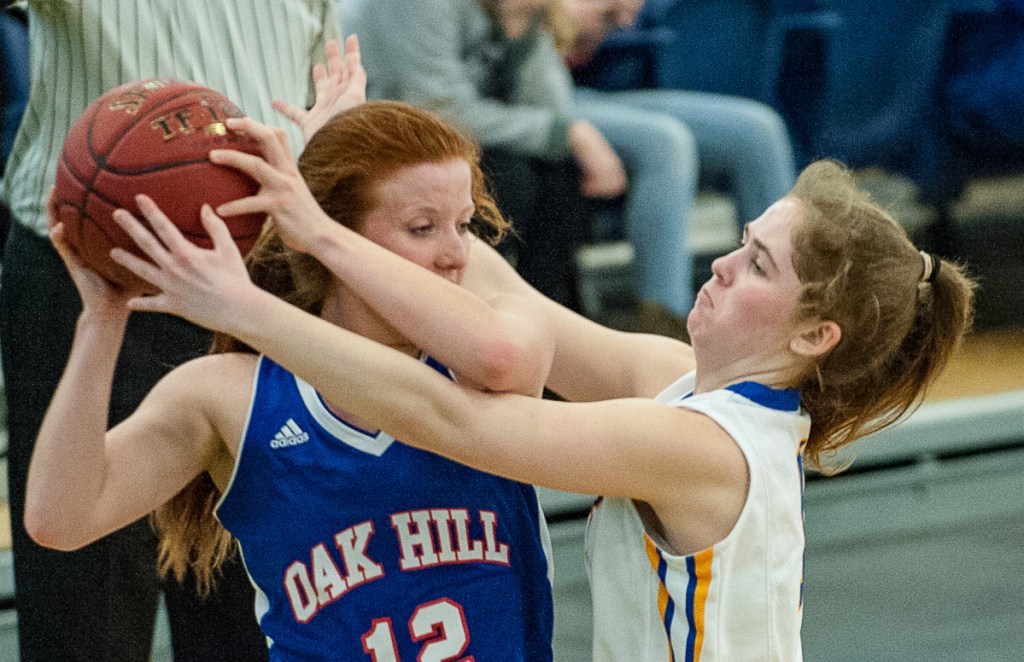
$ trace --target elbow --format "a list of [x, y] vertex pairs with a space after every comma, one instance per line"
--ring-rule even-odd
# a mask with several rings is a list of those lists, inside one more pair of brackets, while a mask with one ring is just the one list
[[532, 367], [536, 360], [536, 354], [512, 342], [495, 342], [478, 363], [479, 371], [476, 381], [479, 388], [490, 392], [534, 394], [544, 379], [535, 379], [536, 370]]
[[481, 372], [480, 379], [486, 390], [502, 392], [516, 387], [517, 377], [517, 368], [521, 365], [518, 361], [514, 348], [507, 344], [500, 344], [487, 354], [484, 360], [480, 362]]
[[27, 503], [23, 523], [28, 536], [39, 546], [59, 551], [76, 551], [92, 541], [75, 536], [67, 525], [66, 521], [51, 509]]

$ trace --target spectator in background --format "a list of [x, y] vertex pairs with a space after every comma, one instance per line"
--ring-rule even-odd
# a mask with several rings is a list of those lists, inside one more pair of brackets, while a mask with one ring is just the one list
[[[754, 101], [675, 91], [610, 94], [574, 88], [564, 58], [575, 61], [587, 56], [614, 26], [632, 24], [642, 3], [637, 0], [432, 0], [421, 2], [340, 0], [346, 25], [361, 35], [372, 98], [396, 98], [438, 109], [468, 128], [483, 146], [494, 171], [498, 201], [523, 236], [527, 261], [518, 265], [521, 273], [541, 291], [565, 304], [531, 273], [532, 265], [571, 270], [578, 242], [588, 233], [589, 214], [566, 223], [555, 213], [581, 204], [567, 199], [565, 179], [533, 178], [548, 189], [523, 186], [521, 160], [571, 153], [580, 167], [582, 195], [592, 198], [626, 197], [626, 232], [634, 248], [641, 330], [685, 338], [685, 318], [693, 301], [692, 262], [687, 236], [701, 166], [731, 176], [741, 217], [747, 221], [789, 190], [795, 175], [792, 151], [784, 124], [773, 111]], [[521, 214], [524, 197], [541, 206], [539, 217]], [[567, 45], [558, 50], [555, 39], [563, 34]]]
[[[624, 164], [630, 183], [626, 204], [626, 232], [635, 249], [640, 299], [661, 303], [673, 316], [684, 319], [692, 304], [692, 258], [686, 242], [700, 174], [726, 175], [741, 224], [753, 219], [790, 189], [795, 179], [793, 148], [784, 121], [771, 107], [749, 99], [682, 90], [654, 89], [608, 92], [578, 86], [574, 96], [576, 115], [591, 122], [605, 137]], [[645, 1], [641, 0], [558, 0], [574, 24], [575, 37], [567, 62], [574, 68], [585, 64], [612, 29], [632, 27]]]
[[527, 281], [559, 302], [578, 310], [575, 252], [589, 226], [589, 215], [584, 196], [613, 197], [625, 191], [626, 179], [614, 153], [592, 124], [573, 116], [572, 83], [556, 45], [565, 26], [554, 0], [375, 0], [368, 2], [341, 0], [338, 5], [348, 29], [360, 35], [371, 98], [401, 100], [440, 112], [470, 133], [484, 148], [484, 167], [491, 178], [500, 207], [512, 222], [520, 239], [512, 247], [517, 268]]
[[[66, 362], [81, 303], [69, 275], [48, 239], [45, 207], [64, 137], [86, 106], [105, 91], [127, 81], [158, 76], [193, 80], [221, 91], [255, 117], [284, 126], [289, 124], [270, 109], [273, 95], [303, 107], [312, 97], [310, 70], [324, 52], [326, 42], [341, 33], [331, 0], [282, 0], [249, 4], [241, 14], [239, 4], [222, 0], [179, 0], [173, 3], [126, 0], [31, 0], [20, 4], [27, 9], [30, 29], [31, 94], [0, 189], [0, 199], [10, 207], [13, 219], [4, 256], [0, 293], [0, 343], [8, 408], [9, 448], [8, 467], [20, 653], [23, 662], [70, 659], [148, 661], [160, 585], [156, 571], [156, 538], [147, 521], [140, 520], [71, 555], [46, 549], [30, 541], [23, 524], [26, 474], [38, 429]], [[179, 660], [261, 660], [268, 654], [253, 613], [253, 590], [237, 558], [226, 566], [217, 591], [205, 601], [193, 593], [193, 581], [163, 583], [175, 656]], [[134, 317], [128, 328], [117, 368], [110, 411], [112, 425], [126, 416], [164, 373], [185, 360], [204, 353], [211, 342], [208, 332], [168, 316], [151, 315]], [[301, 146], [300, 130], [290, 128], [293, 149]]]

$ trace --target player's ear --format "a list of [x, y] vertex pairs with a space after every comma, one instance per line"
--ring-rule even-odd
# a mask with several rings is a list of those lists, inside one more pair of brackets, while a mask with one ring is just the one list
[[815, 357], [824, 355], [838, 344], [841, 338], [841, 329], [837, 323], [830, 321], [819, 321], [810, 323], [801, 330], [790, 340], [790, 349], [797, 354], [806, 357]]

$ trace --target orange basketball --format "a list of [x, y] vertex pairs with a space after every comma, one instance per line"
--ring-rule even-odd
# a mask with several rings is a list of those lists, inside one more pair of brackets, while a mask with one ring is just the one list
[[[258, 145], [251, 136], [227, 130], [223, 120], [244, 115], [239, 108], [221, 93], [192, 82], [169, 79], [150, 79], [124, 84], [105, 93], [85, 110], [66, 137], [56, 174], [55, 197], [66, 238], [88, 266], [107, 279], [128, 289], [149, 289], [141, 280], [109, 258], [110, 250], [116, 245], [144, 258], [142, 252], [111, 218], [114, 209], [127, 208], [141, 218], [133, 197], [141, 193], [151, 197], [189, 240], [202, 247], [213, 246], [200, 221], [200, 209], [205, 202], [213, 206], [255, 194], [259, 184], [238, 170], [210, 163], [207, 155], [214, 148], [232, 148], [260, 155]], [[266, 216], [261, 213], [224, 219], [243, 255], [251, 248], [259, 234]]]

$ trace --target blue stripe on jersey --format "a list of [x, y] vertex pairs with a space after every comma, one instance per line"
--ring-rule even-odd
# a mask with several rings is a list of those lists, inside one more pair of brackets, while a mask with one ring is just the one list
[[[800, 482], [801, 500], [801, 521], [805, 523], [805, 504], [804, 500], [805, 484], [805, 475], [802, 454], [803, 447], [801, 444], [801, 449], [797, 456], [797, 465]], [[804, 603], [805, 589], [805, 580], [807, 552], [805, 544], [802, 559], [802, 568], [800, 580], [800, 588], [798, 608], [802, 609]]]
[[698, 583], [698, 576], [696, 570], [695, 557], [689, 556], [686, 560], [686, 565], [689, 578], [686, 593], [686, 605], [685, 609], [688, 626], [688, 632], [685, 652], [686, 652], [685, 662], [693, 662], [696, 645], [696, 636], [698, 631], [695, 612], [695, 595]]
[[[675, 659], [671, 634], [671, 625], [674, 619], [675, 603], [670, 594], [665, 606], [663, 617], [663, 623], [666, 633], [666, 639], [668, 644], [669, 656], [669, 661], [674, 662]], [[660, 550], [658, 551], [659, 559], [658, 576], [663, 586], [666, 586], [667, 565], [662, 556]]]
[[748, 381], [727, 386], [726, 389], [736, 393], [752, 401], [765, 407], [782, 411], [798, 411], [800, 404], [800, 394], [798, 389], [775, 389], [756, 382]]
[[425, 359], [425, 363], [429, 366], [433, 368], [445, 376], [451, 378], [452, 376], [449, 369], [443, 364], [438, 361], [432, 357], [427, 356]]

